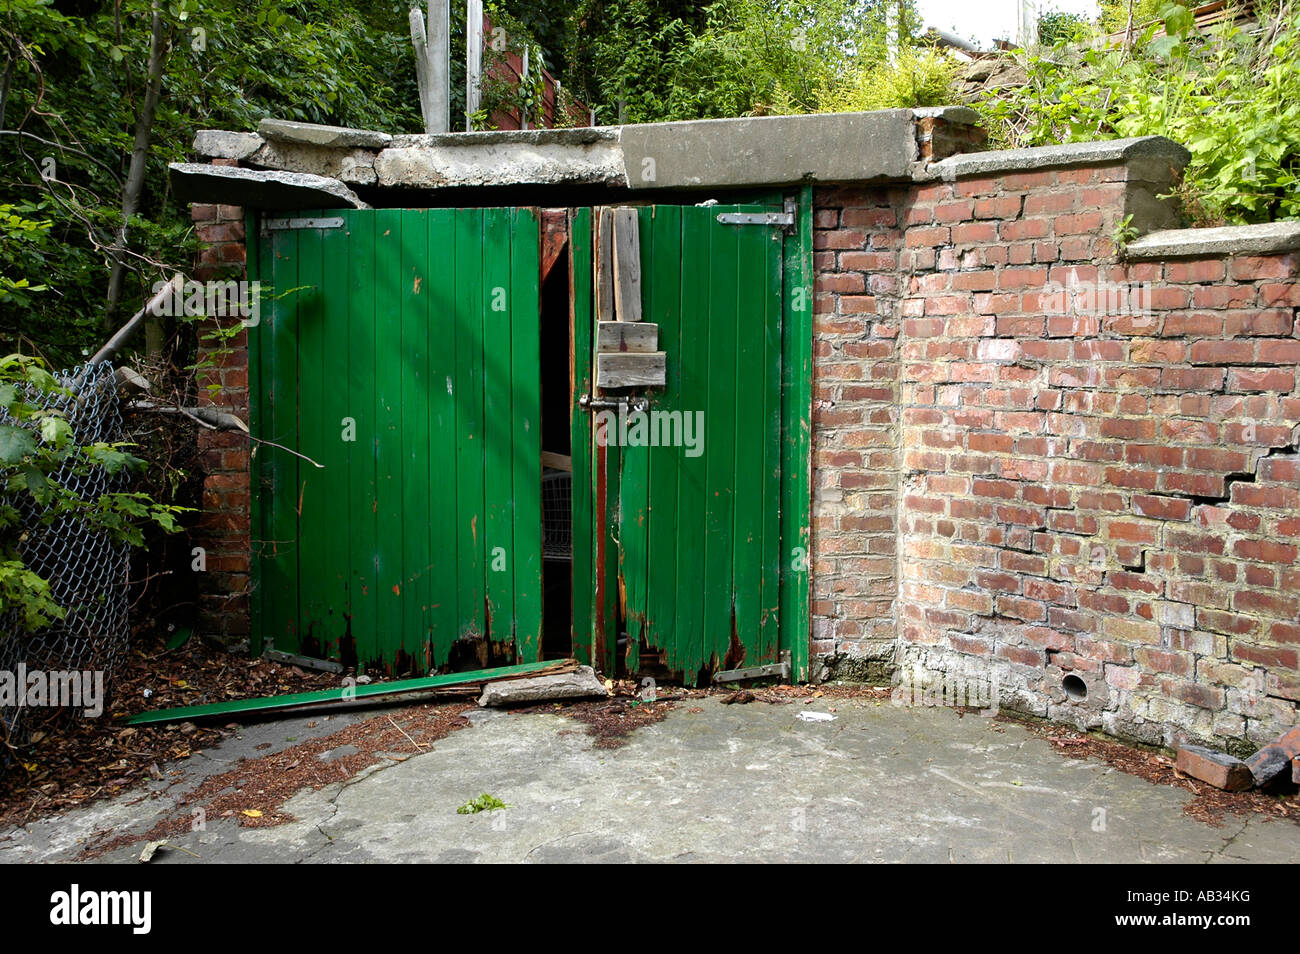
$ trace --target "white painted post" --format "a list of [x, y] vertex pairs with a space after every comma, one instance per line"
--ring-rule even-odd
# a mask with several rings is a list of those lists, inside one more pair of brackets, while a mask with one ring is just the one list
[[483, 33], [483, 13], [482, 0], [466, 0], [466, 131], [472, 131], [472, 116], [479, 108], [481, 100], [481, 84]]

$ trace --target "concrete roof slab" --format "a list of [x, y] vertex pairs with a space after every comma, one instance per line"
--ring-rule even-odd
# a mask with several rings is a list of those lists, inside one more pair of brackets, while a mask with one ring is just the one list
[[182, 202], [217, 202], [251, 208], [282, 210], [308, 208], [369, 208], [348, 187], [338, 180], [310, 174], [279, 171], [260, 171], [227, 166], [187, 163], [173, 163], [169, 165], [170, 179], [178, 200]]

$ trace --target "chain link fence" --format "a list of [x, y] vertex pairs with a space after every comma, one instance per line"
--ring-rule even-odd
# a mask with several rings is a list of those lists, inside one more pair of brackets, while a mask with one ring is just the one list
[[[73, 517], [47, 518], [25, 495], [19, 507], [22, 514], [19, 553], [27, 568], [50, 582], [50, 597], [67, 611], [65, 618], [35, 633], [22, 632], [15, 611], [0, 612], [0, 672], [16, 674], [21, 663], [27, 671], [102, 671], [106, 684], [128, 647], [128, 548]], [[77, 444], [122, 440], [123, 426], [113, 366], [102, 361], [55, 375], [67, 393], [29, 390], [24, 399], [33, 406], [58, 410], [66, 417]], [[110, 475], [102, 468], [76, 469], [69, 465], [49, 476], [83, 499], [94, 500], [104, 493], [120, 490], [123, 477]], [[69, 709], [0, 706], [0, 730], [11, 745], [25, 741], [36, 723], [68, 715]], [[4, 409], [0, 407], [0, 423], [14, 423]], [[0, 470], [0, 492], [5, 476]]]

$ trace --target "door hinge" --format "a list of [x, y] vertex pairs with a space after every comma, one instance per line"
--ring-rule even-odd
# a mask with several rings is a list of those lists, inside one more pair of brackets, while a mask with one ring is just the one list
[[790, 652], [786, 650], [780, 653], [780, 661], [776, 663], [718, 672], [713, 675], [713, 682], [720, 683], [743, 681], [774, 676], [789, 680], [790, 673]]
[[794, 215], [789, 212], [770, 212], [766, 213], [719, 213], [717, 219], [721, 224], [740, 225], [757, 225], [789, 227], [794, 225]]
[[284, 230], [311, 229], [335, 229], [344, 227], [344, 219], [340, 217], [291, 217], [287, 218], [263, 219], [262, 230], [266, 232]]

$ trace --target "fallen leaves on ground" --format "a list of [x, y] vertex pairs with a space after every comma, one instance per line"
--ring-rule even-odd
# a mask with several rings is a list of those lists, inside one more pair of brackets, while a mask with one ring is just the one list
[[[146, 832], [113, 836], [89, 845], [82, 853], [82, 861], [139, 841], [166, 840], [220, 819], [235, 819], [241, 827], [268, 829], [296, 819], [282, 808], [297, 792], [350, 781], [364, 770], [387, 758], [395, 763], [432, 747], [432, 743], [469, 724], [463, 713], [474, 708], [462, 701], [411, 707], [353, 723], [334, 733], [297, 743], [281, 751], [238, 761], [230, 770], [206, 778], [193, 792], [178, 799], [175, 809]], [[347, 746], [355, 750], [321, 758]]]
[[140, 640], [107, 683], [105, 711], [101, 718], [70, 717], [32, 732], [30, 742], [15, 747], [10, 765], [0, 768], [0, 827], [16, 825], [127, 791], [147, 778], [162, 779], [164, 766], [210, 747], [229, 732], [218, 724], [182, 724], [124, 727], [121, 718], [143, 711], [337, 687], [340, 677], [261, 660], [250, 660], [192, 638], [182, 649], [166, 651], [161, 638]]

